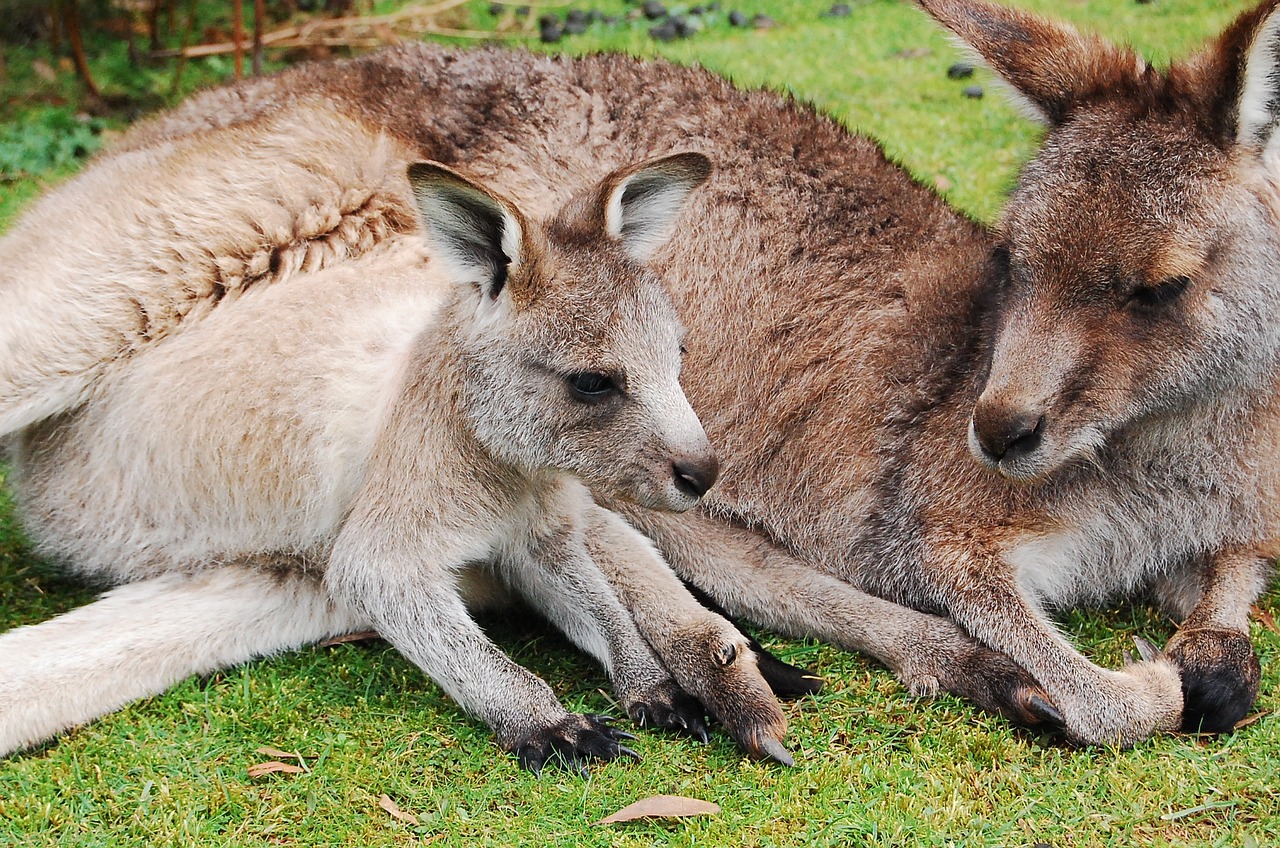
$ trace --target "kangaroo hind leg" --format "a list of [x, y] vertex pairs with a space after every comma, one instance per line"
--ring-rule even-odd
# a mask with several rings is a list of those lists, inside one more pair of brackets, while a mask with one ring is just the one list
[[158, 694], [189, 675], [206, 673], [365, 627], [351, 612], [333, 603], [318, 580], [302, 574], [237, 565], [190, 574], [171, 574], [119, 586], [92, 603], [45, 622], [0, 633], [0, 756], [45, 740], [61, 732], [104, 715], [138, 699]]

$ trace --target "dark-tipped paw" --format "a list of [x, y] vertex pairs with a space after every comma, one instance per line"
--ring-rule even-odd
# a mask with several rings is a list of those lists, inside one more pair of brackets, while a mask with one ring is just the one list
[[943, 689], [975, 703], [985, 710], [999, 714], [1018, 725], [1036, 728], [1061, 729], [1066, 725], [1059, 709], [1039, 683], [1019, 665], [1007, 656], [975, 644], [972, 650], [944, 669], [939, 681]]
[[1184, 701], [1182, 728], [1185, 732], [1228, 733], [1246, 715], [1257, 697], [1260, 679], [1260, 664], [1246, 633], [1221, 629], [1198, 628], [1177, 632], [1166, 648], [1166, 654], [1180, 670]]
[[661, 687], [630, 706], [629, 713], [632, 720], [640, 727], [654, 727], [690, 736], [705, 744], [709, 740], [705, 707], [672, 681], [668, 685]]
[[611, 726], [612, 719], [606, 716], [572, 714], [551, 726], [532, 734], [513, 749], [522, 767], [536, 774], [540, 774], [545, 765], [551, 764], [585, 775], [585, 763], [590, 760], [612, 760], [624, 756], [639, 760], [641, 756], [620, 742], [636, 738], [633, 735]]
[[755, 649], [759, 671], [777, 698], [796, 698], [820, 693], [824, 684], [823, 680], [802, 668], [786, 663], [762, 647]]

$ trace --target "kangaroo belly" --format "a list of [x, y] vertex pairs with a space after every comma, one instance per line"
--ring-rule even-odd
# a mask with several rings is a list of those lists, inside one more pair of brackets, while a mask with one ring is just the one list
[[272, 553], [305, 553], [322, 548], [338, 526], [362, 476], [384, 408], [398, 379], [411, 341], [430, 324], [444, 290], [412, 239], [345, 266], [306, 275], [228, 304], [203, 322], [139, 355], [105, 378], [92, 398], [74, 412], [30, 426], [15, 439], [13, 479], [24, 521], [40, 550], [80, 571], [113, 581], [134, 579], [161, 571]]

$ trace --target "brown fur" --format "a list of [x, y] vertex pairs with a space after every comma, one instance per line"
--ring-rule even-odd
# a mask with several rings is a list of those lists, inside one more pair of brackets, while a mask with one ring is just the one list
[[[740, 92], [708, 73], [610, 56], [556, 59], [490, 49], [460, 52], [414, 44], [343, 64], [313, 66], [202, 95], [129, 133], [114, 156], [304, 108], [332, 108], [382, 127], [406, 147], [487, 181], [537, 215], [559, 207], [612, 167], [672, 150], [702, 150], [718, 167], [669, 247], [656, 256], [690, 331], [684, 384], [721, 458], [721, 479], [699, 515], [673, 517], [629, 508], [676, 568], [730, 610], [786, 631], [817, 636], [879, 656], [918, 693], [947, 688], [1018, 717], [1060, 719], [1074, 740], [1127, 744], [1178, 724], [1198, 685], [1226, 691], [1221, 707], [1185, 719], [1227, 728], [1256, 694], [1256, 671], [1238, 644], [1280, 538], [1274, 458], [1280, 443], [1276, 369], [1277, 189], [1265, 164], [1270, 125], [1257, 116], [1277, 98], [1245, 98], [1248, 80], [1270, 79], [1269, 67], [1246, 69], [1255, 42], [1273, 33], [1274, 0], [1247, 14], [1203, 53], [1161, 74], [1129, 53], [1050, 21], [974, 0], [922, 0], [922, 5], [990, 62], [1051, 129], [994, 233], [966, 220], [886, 160], [878, 147], [805, 108], [764, 92]], [[1046, 609], [1131, 596], [1146, 589], [1195, 626], [1162, 656], [1112, 672], [1089, 663], [1048, 623]]]

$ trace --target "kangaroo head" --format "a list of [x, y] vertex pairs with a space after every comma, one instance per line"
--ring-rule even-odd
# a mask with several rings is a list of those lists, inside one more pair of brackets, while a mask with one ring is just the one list
[[572, 473], [597, 490], [654, 508], [684, 510], [694, 505], [716, 480], [719, 466], [701, 424], [678, 384], [684, 331], [672, 302], [657, 277], [642, 264], [669, 238], [688, 195], [710, 175], [709, 161], [700, 155], [685, 152], [616, 171], [544, 222], [527, 219], [508, 201], [437, 164], [420, 163], [410, 167], [409, 176], [433, 259], [444, 264], [452, 279], [462, 282], [451, 305], [463, 373], [463, 405], [478, 438], [494, 456], [529, 473], [549, 468]]
[[1132, 53], [1026, 13], [974, 0], [919, 0], [927, 10], [979, 53], [1030, 111], [1049, 126], [1042, 150], [1025, 168], [1002, 217], [999, 233], [1008, 262], [1005, 288], [999, 295], [989, 373], [972, 412], [969, 448], [978, 459], [1013, 480], [1040, 478], [1073, 459], [1091, 457], [1122, 429], [1157, 416], [1176, 416], [1204, 400], [1211, 404], [1271, 383], [1280, 345], [1280, 145], [1280, 14], [1273, 0], [1242, 16], [1206, 51], [1161, 73]]

